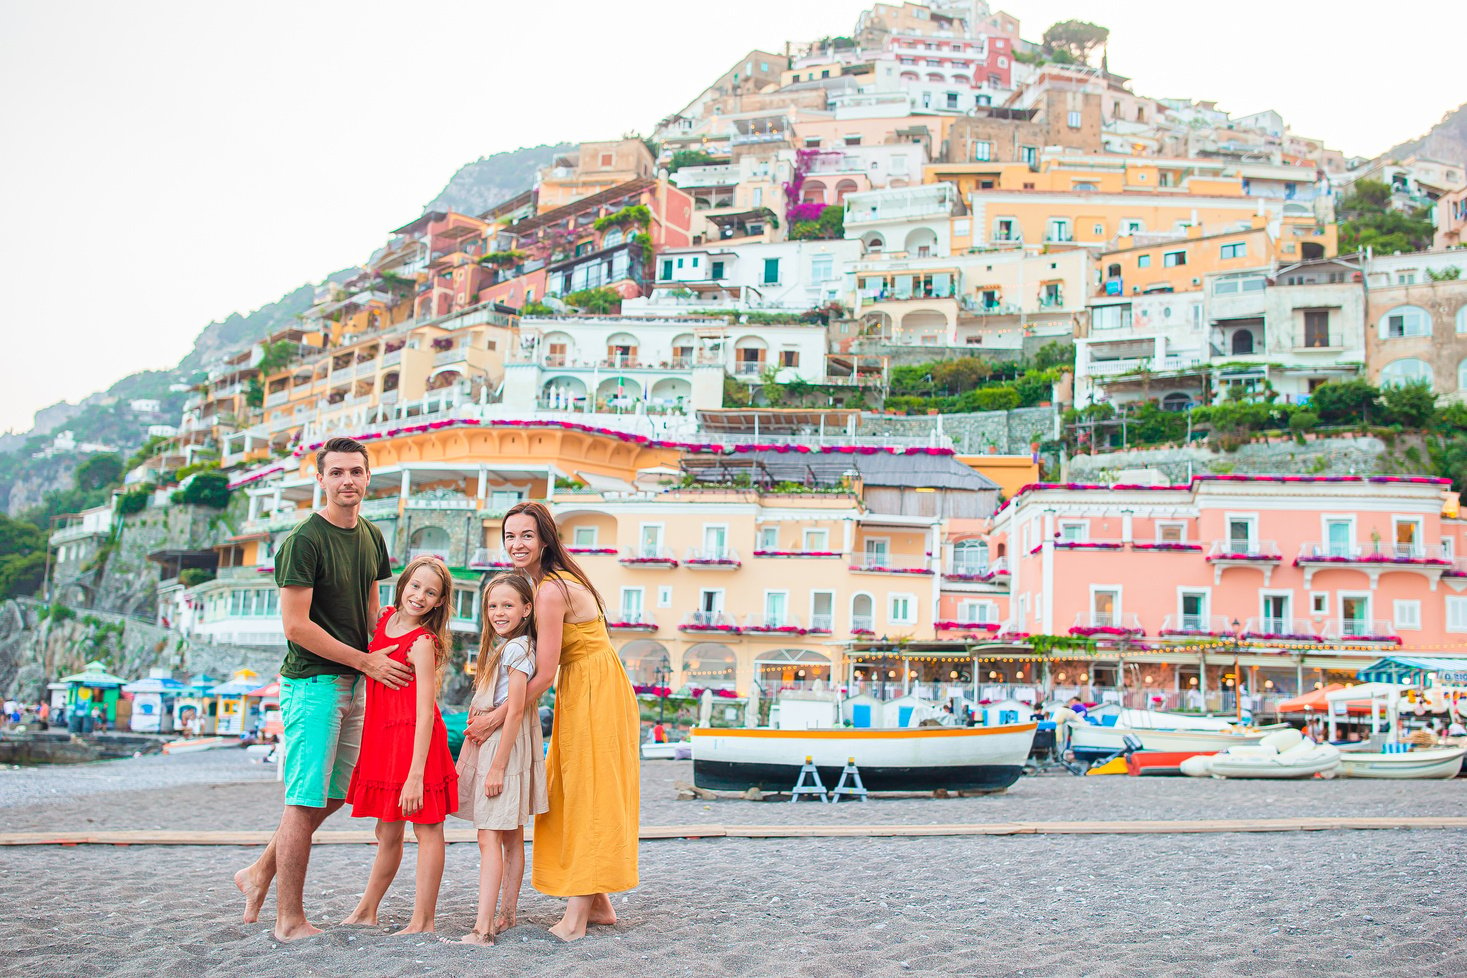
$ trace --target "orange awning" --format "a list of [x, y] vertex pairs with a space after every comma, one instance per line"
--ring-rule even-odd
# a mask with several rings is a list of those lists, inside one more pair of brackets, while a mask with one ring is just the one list
[[[1344, 684], [1335, 683], [1282, 702], [1276, 707], [1277, 713], [1315, 713], [1324, 715], [1328, 713], [1327, 693], [1346, 688]], [[1370, 700], [1364, 699], [1357, 701], [1349, 701], [1346, 705], [1346, 711], [1349, 715], [1368, 716], [1370, 712]]]

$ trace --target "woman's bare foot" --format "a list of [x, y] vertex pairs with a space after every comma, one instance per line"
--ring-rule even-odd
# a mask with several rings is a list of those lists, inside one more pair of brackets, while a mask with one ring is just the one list
[[460, 942], [466, 944], [482, 946], [491, 946], [495, 943], [493, 934], [488, 934], [478, 930], [473, 930], [461, 937]]
[[341, 922], [342, 926], [351, 925], [362, 925], [377, 926], [379, 922], [376, 909], [367, 909], [359, 905], [348, 917]]
[[275, 939], [283, 943], [290, 942], [321, 934], [322, 931], [305, 921], [301, 922], [283, 929], [277, 924], [274, 933]]
[[594, 895], [587, 919], [587, 923], [595, 925], [615, 925], [618, 919], [615, 911], [607, 894], [603, 893]]
[[235, 874], [233, 879], [236, 886], [245, 897], [245, 907], [242, 919], [244, 923], [254, 923], [258, 921], [259, 913], [268, 892], [268, 885], [262, 886], [256, 882], [251, 872], [251, 867], [246, 867]]
[[585, 931], [583, 926], [578, 932], [574, 930], [563, 920], [548, 929], [549, 933], [556, 937], [563, 942], [570, 942], [581, 939], [585, 936]]

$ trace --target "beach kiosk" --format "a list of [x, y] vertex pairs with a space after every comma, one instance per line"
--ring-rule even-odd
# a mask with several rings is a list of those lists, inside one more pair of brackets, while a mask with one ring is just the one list
[[215, 708], [214, 714], [215, 718], [214, 733], [222, 735], [241, 735], [252, 727], [254, 706], [251, 702], [252, 694], [261, 686], [259, 674], [249, 669], [241, 669], [234, 672], [230, 681], [217, 686], [210, 692]]
[[283, 731], [283, 724], [280, 709], [280, 683], [278, 678], [248, 694], [252, 698], [257, 699], [262, 734], [265, 738], [278, 737]]
[[214, 712], [215, 702], [212, 696], [212, 690], [219, 685], [220, 681], [206, 674], [199, 674], [185, 684], [173, 703], [173, 728], [189, 736], [210, 734], [214, 732]]
[[147, 678], [130, 683], [123, 687], [123, 691], [133, 695], [133, 707], [129, 726], [134, 732], [157, 733], [170, 733], [174, 731], [174, 704], [177, 697], [188, 688], [184, 684], [173, 679], [166, 669], [153, 668]]
[[115, 726], [121, 689], [127, 684], [127, 680], [107, 673], [103, 664], [99, 661], [88, 662], [83, 672], [63, 677], [59, 681], [67, 686], [66, 703], [69, 730], [74, 733], [91, 733], [93, 726], [91, 714], [94, 709], [100, 709], [109, 726]]

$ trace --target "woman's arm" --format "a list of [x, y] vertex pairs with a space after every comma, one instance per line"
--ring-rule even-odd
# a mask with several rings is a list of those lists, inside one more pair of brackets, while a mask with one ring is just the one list
[[423, 777], [433, 730], [436, 661], [433, 640], [426, 635], [415, 641], [408, 655], [416, 676], [414, 739], [409, 771], [400, 796], [400, 807], [404, 815], [411, 815], [423, 806]]
[[503, 731], [485, 781], [484, 789], [487, 796], [494, 797], [502, 792], [509, 759], [515, 743], [517, 730], [523, 716], [526, 700], [525, 695], [528, 679], [524, 672], [513, 668], [509, 670], [508, 695], [504, 705]]
[[[569, 610], [566, 593], [559, 584], [547, 581], [541, 584], [536, 597], [536, 616], [537, 627], [535, 648], [536, 664], [535, 675], [529, 680], [526, 691], [526, 704], [534, 704], [553, 683], [559, 666], [564, 622]], [[466, 726], [466, 737], [479, 744], [504, 723], [505, 706], [501, 705], [493, 710], [472, 718]]]

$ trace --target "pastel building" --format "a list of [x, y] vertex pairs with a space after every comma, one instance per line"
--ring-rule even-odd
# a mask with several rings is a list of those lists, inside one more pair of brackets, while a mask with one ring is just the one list
[[1459, 250], [1376, 256], [1366, 264], [1367, 311], [1366, 344], [1369, 379], [1378, 384], [1429, 383], [1434, 391], [1455, 400], [1467, 399], [1467, 279], [1467, 253]]
[[770, 242], [733, 242], [663, 250], [657, 257], [657, 277], [647, 298], [626, 300], [622, 305], [623, 315], [634, 316], [714, 310], [805, 312], [849, 299], [851, 263], [861, 255], [858, 242], [841, 239]]
[[1094, 486], [1057, 484], [1028, 487], [999, 512], [985, 541], [991, 553], [1003, 553], [1008, 596], [1007, 632], [1065, 636], [1100, 643], [1085, 656], [1067, 657], [1058, 650], [1044, 664], [1058, 696], [1135, 693], [1133, 700], [1219, 709], [1224, 695], [1243, 687], [1251, 697], [1297, 694], [1334, 679], [1353, 679], [1356, 668], [1400, 647], [1442, 647], [1467, 629], [1467, 582], [1460, 559], [1463, 527], [1445, 480], [1420, 477], [1197, 476], [1187, 485]]

